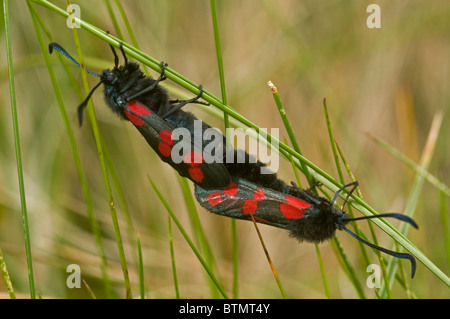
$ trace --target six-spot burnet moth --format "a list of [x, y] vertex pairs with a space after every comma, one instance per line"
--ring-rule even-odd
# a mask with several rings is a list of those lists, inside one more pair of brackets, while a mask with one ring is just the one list
[[[373, 218], [388, 217], [399, 219], [417, 228], [417, 224], [412, 219], [405, 215], [393, 213], [351, 218], [342, 210], [334, 206], [337, 197], [345, 188], [352, 187], [348, 194], [347, 200], [357, 186], [356, 182], [344, 186], [336, 192], [331, 201], [317, 196], [309, 190], [303, 190], [294, 185], [288, 185], [277, 177], [275, 173], [261, 174], [263, 163], [250, 161], [250, 156], [245, 152], [245, 163], [222, 161], [229, 150], [221, 150], [219, 154], [206, 154], [221, 161], [215, 162], [204, 161], [205, 151], [208, 147], [208, 141], [197, 142], [192, 139], [182, 140], [194, 149], [184, 156], [184, 161], [174, 162], [171, 155], [175, 145], [173, 135], [175, 128], [182, 127], [193, 133], [196, 117], [192, 114], [180, 109], [188, 103], [197, 103], [202, 94], [201, 85], [199, 95], [189, 100], [169, 100], [167, 91], [158, 84], [165, 79], [164, 72], [165, 63], [161, 63], [162, 72], [157, 80], [144, 76], [137, 63], [129, 62], [121, 44], [120, 48], [124, 59], [124, 65], [119, 65], [119, 58], [111, 45], [115, 60], [115, 64], [112, 70], [104, 70], [101, 75], [87, 70], [90, 74], [100, 77], [100, 81], [91, 91], [78, 109], [79, 121], [81, 126], [84, 107], [95, 90], [102, 84], [104, 85], [104, 97], [107, 105], [120, 117], [131, 122], [139, 131], [164, 162], [168, 163], [182, 176], [189, 178], [195, 185], [195, 195], [201, 206], [213, 213], [237, 219], [252, 220], [261, 223], [289, 230], [291, 236], [296, 238], [300, 241], [319, 242], [332, 238], [337, 230], [344, 230], [361, 242], [392, 256], [410, 260], [412, 267], [412, 278], [415, 273], [416, 265], [415, 258], [410, 254], [391, 251], [368, 242], [349, 230], [345, 225], [351, 221]], [[58, 44], [53, 42], [49, 44], [50, 53], [54, 49], [62, 53], [79, 66], [78, 62], [73, 58]], [[210, 128], [204, 121], [202, 127], [203, 132]], [[233, 149], [235, 158], [239, 152]]]
[[368, 242], [351, 231], [346, 226], [349, 222], [366, 219], [386, 217], [396, 218], [408, 223], [418, 229], [416, 222], [408, 216], [396, 213], [390, 213], [352, 218], [341, 209], [336, 208], [334, 204], [340, 193], [345, 189], [351, 187], [348, 197], [358, 185], [356, 181], [345, 185], [337, 191], [331, 201], [321, 197], [317, 197], [311, 190], [303, 190], [294, 184], [290, 186], [285, 186], [284, 190], [280, 191], [257, 184], [240, 177], [233, 177], [232, 182], [228, 187], [216, 190], [203, 190], [199, 185], [195, 185], [195, 195], [201, 206], [216, 214], [233, 218], [247, 220], [253, 219], [257, 222], [289, 230], [290, 236], [295, 237], [298, 241], [315, 242], [320, 242], [331, 239], [335, 234], [336, 230], [344, 230], [358, 240], [371, 247], [398, 258], [410, 260], [412, 268], [411, 277], [415, 275], [416, 263], [415, 259], [411, 254], [392, 251]]

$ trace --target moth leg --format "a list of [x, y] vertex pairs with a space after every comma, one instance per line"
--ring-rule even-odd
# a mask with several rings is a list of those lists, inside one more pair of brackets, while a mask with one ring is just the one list
[[310, 190], [315, 187], [320, 185], [316, 185], [317, 183], [319, 184], [321, 183], [316, 181], [313, 184], [310, 188], [306, 190], [301, 190], [303, 189], [299, 188], [295, 182], [291, 182], [292, 186], [300, 192], [300, 194], [309, 200], [313, 203], [317, 205], [321, 204], [320, 203], [320, 201], [310, 194]]
[[198, 101], [198, 99], [200, 99], [203, 93], [203, 88], [201, 84], [199, 87], [200, 93], [195, 97], [191, 99], [187, 100], [171, 100], [170, 103], [173, 104], [178, 103], [178, 104], [173, 106], [169, 111], [165, 113], [162, 117], [165, 118], [172, 114], [183, 107], [184, 106], [190, 103], [194, 103], [201, 104], [209, 105], [209, 103], [207, 104], [205, 104], [205, 102]]
[[311, 186], [307, 189], [304, 190], [307, 192], [311, 192], [317, 187], [319, 187], [323, 185], [322, 183], [316, 180], [316, 181], [313, 182]]
[[127, 100], [127, 102], [148, 92], [153, 90], [159, 83], [159, 82], [163, 81], [168, 78], [164, 75], [165, 71], [165, 67], [168, 65], [164, 62], [162, 60], [160, 64], [161, 66], [161, 73], [158, 79], [155, 80], [151, 85], [136, 93], [131, 96], [127, 97], [126, 102]]
[[[124, 59], [124, 64], [126, 65], [128, 62], [128, 60], [123, 48], [123, 42], [120, 42], [119, 47]], [[115, 60], [116, 58], [118, 61], [118, 59], [115, 53], [114, 52], [115, 56]]]

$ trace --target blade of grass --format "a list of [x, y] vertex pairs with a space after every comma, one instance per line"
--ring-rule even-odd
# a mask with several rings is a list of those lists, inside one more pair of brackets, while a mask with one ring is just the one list
[[[334, 249], [338, 251], [337, 256], [342, 268], [347, 275], [348, 278], [355, 278], [357, 277], [356, 273], [347, 257], [347, 256], [339, 240], [338, 241], [336, 236], [331, 240], [331, 244], [332, 244]], [[355, 289], [357, 294], [360, 299], [365, 299], [364, 289], [358, 280], [355, 281], [351, 280], [352, 283]]]
[[[183, 193], [184, 201], [186, 205], [193, 230], [197, 244], [201, 253], [202, 253], [206, 263], [213, 273], [214, 273], [215, 264], [213, 255], [207, 239], [203, 230], [195, 203], [188, 180], [184, 178], [177, 174], [178, 179]], [[214, 283], [208, 275], [210, 287], [213, 298], [218, 298], [219, 296], [218, 291]]]
[[443, 228], [444, 236], [444, 243], [448, 265], [450, 265], [450, 232], [449, 213], [447, 205], [447, 198], [445, 194], [441, 191], [440, 192], [440, 210]]
[[[290, 140], [296, 152], [301, 153], [299, 145], [294, 134], [279, 94], [278, 90], [274, 84], [269, 80], [268, 85], [271, 89], [274, 99], [287, 132]], [[325, 293], [328, 299], [331, 297], [328, 288], [327, 280], [322, 259], [321, 257], [319, 245], [315, 242], [315, 247], [319, 264], [321, 271], [321, 276], [324, 287]], [[314, 181], [309, 173], [309, 171], [304, 163], [301, 163], [302, 167], [302, 171], [307, 179], [310, 187], [314, 184]], [[290, 162], [293, 166], [294, 173], [299, 187], [302, 185], [297, 171], [294, 164], [293, 159], [291, 155], [289, 155]], [[311, 190], [317, 194], [315, 187]]]
[[450, 197], [450, 187], [443, 183], [442, 180], [430, 173], [421, 166], [416, 163], [398, 150], [390, 145], [385, 141], [380, 138], [373, 135], [369, 133], [365, 133], [368, 137], [386, 151], [402, 162], [404, 164], [412, 169], [440, 191], [448, 197]]
[[[220, 36], [216, 11], [216, 5], [215, 0], [210, 0], [211, 14], [213, 27], [214, 39], [219, 75], [221, 92], [222, 102], [223, 104], [227, 105], [227, 100], [225, 80], [220, 40]], [[231, 230], [232, 249], [233, 269], [233, 298], [238, 298], [239, 288], [238, 256], [238, 246], [237, 235], [236, 220], [232, 219], [230, 220]], [[224, 113], [224, 125], [225, 129], [229, 128], [229, 118], [227, 113]], [[226, 138], [227, 144], [229, 144], [230, 139], [228, 135]]]
[[[124, 9], [121, 2], [119, 0], [115, 0], [115, 3], [118, 9], [122, 19], [125, 25], [125, 27], [132, 43], [134, 47], [139, 48], [139, 46], [132, 27]], [[118, 37], [124, 40], [124, 36], [116, 20], [115, 27], [115, 29], [118, 33]], [[109, 0], [107, 2], [108, 6], [108, 10], [112, 16], [116, 17], [115, 16], [111, 6]], [[145, 74], [149, 75], [147, 67], [144, 64], [144, 70]]]
[[[336, 148], [349, 176], [352, 181], [356, 181], [356, 180], [345, 157], [340, 148], [338, 142], [334, 141]], [[385, 264], [384, 260], [379, 250], [374, 250], [378, 257], [381, 267], [384, 279], [388, 281]], [[369, 257], [368, 257], [365, 245], [359, 242], [361, 249], [366, 265], [370, 265]], [[370, 232], [371, 232], [373, 240], [375, 245], [379, 245], [372, 223], [368, 222]], [[352, 222], [354, 229], [356, 234], [361, 237], [365, 237], [360, 230], [356, 225], [356, 222]], [[348, 204], [348, 211], [352, 217], [354, 216], [352, 206]], [[362, 200], [362, 196], [359, 186], [356, 190], [357, 194]], [[390, 291], [389, 289], [387, 296], [390, 300], [391, 296]]]
[[206, 262], [201, 255], [199, 251], [194, 244], [186, 232], [176, 216], [172, 210], [170, 206], [159, 190], [155, 183], [154, 183], [149, 176], [148, 179], [152, 187], [166, 209], [172, 219], [188, 244], [205, 270], [208, 274], [225, 299], [229, 299], [227, 295], [221, 286]]
[[122, 39], [124, 39], [124, 35], [119, 25], [118, 19], [117, 18], [112, 7], [110, 0], [104, 0], [105, 5], [107, 9], [109, 17], [114, 27], [115, 32], [116, 32], [118, 37]]
[[137, 248], [138, 254], [138, 265], [139, 281], [140, 293], [141, 299], [145, 299], [145, 285], [144, 272], [144, 268], [142, 252], [141, 244], [139, 234], [137, 234], [136, 239]]
[[287, 300], [287, 296], [285, 292], [280, 279], [272, 261], [269, 253], [267, 249], [262, 236], [259, 230], [259, 228], [253, 216], [254, 215], [250, 215], [255, 228], [261, 244], [273, 274], [281, 293], [283, 298]]
[[[352, 172], [343, 154], [340, 149], [338, 144], [335, 139], [330, 119], [326, 102], [326, 98], [323, 101], [323, 106], [329, 138], [332, 151], [339, 177], [341, 183], [344, 183], [344, 178], [340, 163], [339, 156], [342, 160], [345, 168], [352, 181], [356, 181]], [[360, 242], [359, 241], [359, 245], [362, 252], [363, 257], [367, 266], [370, 264], [365, 245]], [[375, 251], [379, 259], [383, 274], [387, 279], [386, 272], [380, 251]], [[374, 243], [378, 246], [378, 241], [372, 224], [368, 221], [369, 228], [371, 232]], [[354, 228], [356, 234], [361, 237], [362, 233], [354, 221], [352, 224]], [[348, 212], [353, 219], [354, 215], [352, 208], [350, 204], [348, 204]], [[353, 278], [349, 278], [354, 284], [359, 280], [355, 277], [351, 277]], [[361, 193], [358, 187], [357, 192], [358, 196], [362, 199]], [[358, 283], [357, 287], [361, 286]], [[390, 297], [390, 291], [388, 295]]]
[[[94, 109], [92, 106], [92, 99], [87, 108], [91, 122], [99, 157], [105, 189], [110, 210], [111, 218], [113, 223], [117, 246], [120, 258], [126, 293], [125, 294], [126, 298], [132, 298], [132, 294], [131, 287], [125, 253], [124, 251], [122, 238], [113, 196], [106, 163], [104, 156], [103, 146], [102, 144]], [[84, 60], [78, 35], [77, 28], [72, 28], [75, 43], [77, 48], [78, 60], [83, 67], [84, 64]], [[86, 73], [83, 68], [82, 72], [81, 72], [86, 94], [90, 91]]]
[[[278, 109], [285, 128], [288, 134], [291, 143], [295, 151], [302, 154], [298, 143], [294, 134], [283, 105], [278, 91], [275, 85], [269, 80], [268, 85], [271, 88], [272, 94]], [[301, 162], [302, 170], [307, 180], [309, 185], [312, 186], [314, 182], [305, 164], [306, 163]], [[312, 190], [315, 191], [315, 189]]]
[[10, 299], [16, 299], [16, 297], [9, 274], [3, 255], [1, 248], [0, 251], [0, 270], [5, 283], [6, 288], [7, 288]]
[[64, 104], [64, 100], [52, 65], [49, 56], [48, 50], [39, 27], [36, 21], [42, 21], [39, 16], [34, 7], [28, 0], [27, 2], [28, 6], [36, 32], [37, 38], [39, 42], [52, 83], [59, 108], [64, 124], [74, 160], [77, 172], [80, 182], [87, 210], [89, 222], [94, 235], [97, 252], [100, 258], [101, 270], [105, 287], [105, 293], [108, 298], [112, 298], [114, 294], [111, 281], [107, 269], [107, 261], [101, 237], [101, 233], [98, 224], [94, 211], [93, 204], [83, 166], [82, 165], [78, 150], [73, 132]]
[[178, 284], [176, 267], [174, 250], [173, 241], [172, 231], [171, 222], [171, 218], [172, 217], [168, 216], [168, 229], [169, 243], [171, 260], [172, 270], [174, 282], [175, 293], [176, 299], [180, 299], [179, 287]]
[[118, 206], [120, 207], [125, 221], [127, 235], [130, 247], [131, 247], [135, 263], [137, 270], [139, 267], [139, 254], [137, 250], [138, 246], [136, 241], [137, 239], [135, 228], [133, 224], [133, 220], [130, 214], [124, 192], [111, 157], [107, 147], [106, 148], [105, 142], [102, 136], [100, 136], [102, 143], [103, 147], [102, 148], [107, 165], [109, 174], [117, 197]]
[[31, 249], [31, 243], [26, 200], [25, 188], [23, 174], [22, 160], [19, 129], [18, 116], [16, 101], [13, 63], [12, 48], [10, 24], [9, 0], [3, 1], [5, 34], [7, 62], [8, 66], [8, 74], [10, 93], [12, 118], [15, 147], [15, 151], [19, 188], [23, 227], [28, 272], [28, 278], [30, 293], [30, 297], [35, 300], [36, 297], [35, 282], [34, 280]]
[[[438, 112], [434, 117], [422, 155], [420, 162], [421, 168], [425, 171], [427, 171], [432, 159], [439, 134], [443, 118], [442, 112]], [[413, 217], [424, 181], [424, 177], [417, 173], [413, 184], [409, 199], [405, 208], [405, 214], [408, 216]], [[395, 258], [391, 258], [388, 263], [388, 268], [389, 282], [392, 286], [392, 278], [394, 277], [399, 261]], [[400, 233], [405, 236], [409, 229], [408, 224], [404, 223], [400, 228]], [[386, 291], [389, 287], [384, 283], [380, 290], [380, 295], [382, 296], [386, 295]], [[450, 287], [450, 279], [447, 277], [445, 281]]]
[[92, 298], [90, 299], [97, 299], [94, 293], [90, 287], [84, 279], [82, 279], [83, 283], [85, 286], [88, 292], [90, 297]]

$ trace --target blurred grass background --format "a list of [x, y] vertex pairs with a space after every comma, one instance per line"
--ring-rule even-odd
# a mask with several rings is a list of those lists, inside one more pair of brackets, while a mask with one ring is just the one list
[[[416, 162], [420, 160], [433, 117], [443, 110], [444, 120], [429, 171], [448, 185], [450, 169], [449, 129], [448, 124], [450, 65], [450, 4], [446, 0], [397, 2], [383, 1], [248, 1], [217, 1], [217, 8], [228, 103], [249, 120], [264, 128], [279, 127], [282, 140], [286, 135], [266, 81], [272, 81], [278, 89], [304, 155], [328, 173], [336, 176], [321, 102], [326, 99], [336, 139], [360, 184], [365, 201], [381, 212], [404, 212], [415, 173], [363, 134], [369, 133], [386, 141]], [[68, 289], [66, 267], [70, 264], [80, 264], [83, 278], [98, 297], [105, 297], [100, 264], [72, 154], [50, 80], [25, 1], [11, 1], [10, 10], [17, 104], [36, 288], [43, 297], [88, 298], [87, 289]], [[192, 234], [181, 189], [174, 171], [161, 161], [132, 126], [118, 119], [104, 104], [101, 92], [93, 95], [100, 130], [124, 194], [133, 224], [142, 244], [146, 297], [175, 298], [166, 211], [147, 180], [148, 175], [155, 182], [188, 232]], [[220, 97], [220, 88], [209, 1], [127, 1], [122, 3], [141, 51], [168, 63], [170, 67]], [[12, 127], [6, 56], [1, 49], [0, 120], [0, 246], [16, 292], [20, 296], [29, 294]], [[107, 259], [108, 269], [117, 297], [125, 297], [121, 267], [95, 143], [89, 124], [78, 129], [76, 107], [84, 97], [80, 88], [74, 88], [56, 57], [52, 58], [89, 185]], [[314, 245], [299, 244], [282, 230], [260, 225], [267, 247], [288, 296], [292, 298], [325, 298]], [[431, 184], [424, 183], [414, 217], [421, 229], [409, 231], [408, 238], [444, 273], [449, 274], [448, 220], [441, 216], [441, 207], [449, 202]], [[281, 296], [251, 222], [237, 222], [239, 265], [239, 298], [277, 298]], [[207, 298], [212, 296], [203, 269], [176, 229], [172, 227], [179, 289], [182, 298]], [[218, 275], [227, 290], [231, 289], [232, 276], [230, 220], [200, 210], [201, 223], [214, 255]], [[320, 245], [332, 298], [353, 298], [358, 296], [341, 268], [330, 243]], [[83, 29], [78, 30], [87, 67], [98, 72], [114, 64], [108, 45]], [[450, 298], [449, 288], [419, 262], [416, 278], [408, 281], [409, 288], [417, 298]], [[66, 25], [66, 19], [43, 7], [35, 5], [51, 36], [47, 42], [57, 41], [76, 57], [72, 31]], [[105, 1], [80, 1], [82, 19], [117, 36]], [[122, 208], [117, 206], [134, 297], [138, 295], [138, 275], [135, 248], [128, 239]], [[368, 274], [357, 241], [338, 231], [338, 236], [363, 285]], [[366, 8], [371, 2], [381, 6], [381, 29], [368, 29]], [[211, 125], [222, 128], [224, 122], [193, 105], [187, 108]], [[294, 180], [290, 162], [282, 160], [279, 175], [286, 181]], [[379, 244], [390, 249], [393, 240], [379, 231]], [[393, 297], [408, 297], [404, 289], [394, 285]], [[75, 66], [70, 65], [80, 86], [83, 82]], [[376, 297], [374, 291], [364, 286], [367, 298]], [[65, 0], [52, 2], [65, 10]], [[7, 291], [0, 279], [0, 294]], [[376, 255], [369, 251], [369, 257], [376, 263]], [[91, 88], [98, 79], [90, 77]], [[119, 15], [117, 8], [111, 0], [112, 9]]]

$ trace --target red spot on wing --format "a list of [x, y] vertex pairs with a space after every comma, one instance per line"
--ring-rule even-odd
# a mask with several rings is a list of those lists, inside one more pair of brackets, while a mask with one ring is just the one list
[[257, 201], [253, 200], [246, 200], [242, 206], [243, 214], [247, 215], [248, 214], [253, 214], [256, 212], [257, 208]]
[[199, 153], [192, 150], [184, 157], [183, 162], [190, 166], [188, 169], [189, 175], [193, 181], [198, 182], [198, 183], [202, 182], [204, 178], [204, 174], [199, 166], [203, 163], [203, 158]]
[[232, 197], [236, 195], [238, 191], [237, 185], [234, 183], [230, 183], [227, 187], [223, 189], [225, 195]]
[[304, 209], [309, 207], [312, 205], [297, 198], [289, 196], [286, 196], [287, 203], [280, 204], [280, 210], [287, 219], [298, 219], [303, 217], [304, 215]]
[[130, 112], [126, 109], [124, 111], [125, 114], [132, 123], [137, 126], [141, 126], [145, 123], [142, 119]]
[[254, 199], [258, 201], [265, 199], [265, 191], [261, 189], [259, 189], [254, 193], [253, 198]]
[[151, 113], [151, 111], [145, 106], [136, 101], [132, 100], [134, 101], [129, 101], [127, 107], [137, 116], [141, 116], [150, 115]]
[[208, 203], [213, 207], [221, 203], [223, 199], [221, 193], [219, 192], [212, 192], [207, 198]]
[[146, 115], [150, 115], [151, 111], [149, 110], [143, 105], [135, 101], [129, 101], [127, 105], [128, 108], [124, 110], [125, 114], [132, 123], [137, 126], [141, 126], [145, 123], [143, 119], [141, 117]]
[[183, 160], [186, 163], [192, 166], [196, 166], [202, 164], [203, 162], [203, 156], [197, 152], [193, 150], [192, 150], [187, 154], [186, 154]]
[[204, 175], [201, 169], [202, 168], [196, 167], [192, 167], [188, 169], [189, 176], [190, 176], [192, 180], [198, 183], [200, 183], [203, 181], [204, 177]]
[[164, 143], [160, 143], [158, 146], [158, 149], [161, 155], [165, 157], [169, 157], [171, 153], [172, 149], [170, 145]]
[[172, 132], [166, 129], [162, 129], [159, 134], [162, 142], [169, 145], [173, 145], [174, 144], [174, 140], [172, 138]]
[[169, 157], [171, 155], [172, 147], [172, 146], [174, 142], [172, 139], [172, 132], [166, 129], [164, 129], [159, 132], [160, 140], [161, 138], [161, 142], [158, 146], [158, 149], [161, 155], [165, 157]]

